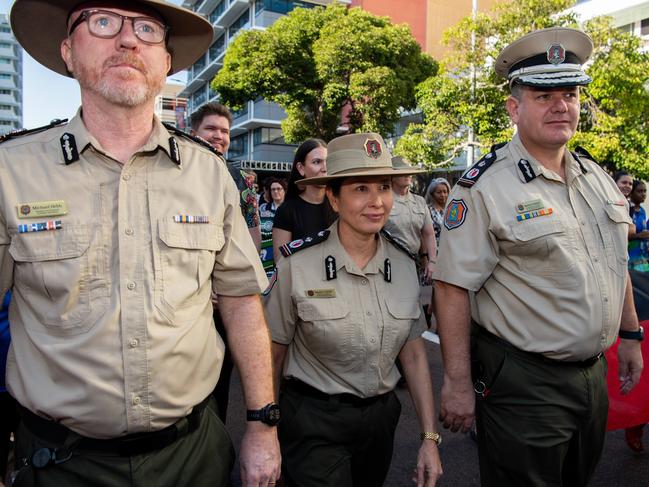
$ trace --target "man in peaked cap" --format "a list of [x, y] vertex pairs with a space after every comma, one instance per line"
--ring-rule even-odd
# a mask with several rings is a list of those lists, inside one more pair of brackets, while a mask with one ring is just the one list
[[249, 422], [241, 446], [242, 481], [245, 486], [272, 486], [279, 475], [280, 456], [275, 427], [279, 412], [274, 402], [269, 337], [258, 295], [268, 284], [239, 208], [238, 192], [221, 157], [209, 147], [162, 123], [154, 116], [154, 100], [168, 75], [186, 68], [205, 52], [213, 37], [212, 26], [198, 15], [164, 1], [16, 0], [10, 19], [18, 41], [38, 62], [61, 74], [78, 79], [83, 106], [72, 120], [5, 138], [0, 149], [0, 289], [15, 291], [10, 311], [13, 343], [8, 357], [7, 378], [8, 390], [19, 401], [22, 423], [17, 434], [15, 486], [138, 486], [227, 485], [234, 451], [210, 397], [219, 376], [224, 347], [212, 321], [211, 289], [217, 289], [230, 347], [241, 374]]
[[602, 452], [608, 406], [604, 352], [620, 336], [619, 373], [621, 390], [626, 394], [637, 384], [643, 367], [639, 343], [643, 336], [634, 310], [632, 290], [626, 267], [626, 245], [629, 220], [627, 203], [613, 181], [583, 150], [572, 153], [565, 147], [576, 131], [579, 115], [579, 87], [592, 81], [582, 68], [593, 48], [590, 38], [581, 31], [564, 28], [551, 28], [530, 33], [505, 48], [496, 61], [496, 73], [508, 79], [512, 92], [505, 105], [518, 131], [510, 142], [495, 147], [463, 175], [449, 197], [435, 276], [439, 327], [445, 368], [440, 417], [447, 429], [468, 431], [476, 416], [481, 478], [483, 486], [586, 486]]

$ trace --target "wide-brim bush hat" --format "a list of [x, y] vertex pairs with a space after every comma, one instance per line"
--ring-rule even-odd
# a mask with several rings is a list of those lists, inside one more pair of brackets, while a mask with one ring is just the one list
[[409, 166], [401, 168], [393, 167], [392, 158], [381, 136], [375, 133], [359, 133], [338, 137], [329, 142], [327, 146], [327, 175], [317, 177], [302, 179], [295, 183], [301, 186], [310, 185], [322, 185], [335, 179], [354, 177], [385, 176], [394, 176], [409, 175], [424, 172], [426, 170]]
[[167, 48], [171, 55], [171, 68], [168, 75], [181, 71], [192, 65], [199, 57], [205, 53], [213, 41], [214, 33], [213, 28], [207, 20], [191, 11], [163, 0], [141, 0], [94, 2], [74, 0], [16, 0], [11, 10], [10, 19], [14, 35], [23, 48], [38, 62], [48, 68], [64, 76], [71, 76], [61, 56], [60, 49], [61, 42], [68, 36], [67, 23], [70, 13], [87, 3], [97, 8], [120, 8], [137, 11], [139, 6], [157, 12], [169, 29]]

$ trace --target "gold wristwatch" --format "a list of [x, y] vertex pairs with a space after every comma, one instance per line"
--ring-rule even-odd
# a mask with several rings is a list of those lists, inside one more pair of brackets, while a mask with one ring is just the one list
[[421, 435], [421, 440], [431, 440], [435, 442], [438, 446], [442, 443], [442, 438], [440, 434], [436, 432], [422, 432]]

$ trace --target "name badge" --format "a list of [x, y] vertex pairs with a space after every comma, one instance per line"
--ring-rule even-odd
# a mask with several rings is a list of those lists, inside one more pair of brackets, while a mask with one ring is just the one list
[[332, 298], [336, 297], [336, 291], [334, 287], [330, 289], [314, 289], [306, 290], [306, 294], [308, 297], [319, 298]]
[[541, 199], [534, 199], [536, 200], [524, 201], [516, 204], [516, 211], [519, 213], [524, 213], [536, 210], [544, 209], [545, 205]]
[[16, 206], [18, 218], [22, 219], [29, 218], [38, 218], [56, 216], [65, 216], [68, 212], [67, 203], [63, 200], [53, 200], [51, 201], [43, 201], [22, 203]]

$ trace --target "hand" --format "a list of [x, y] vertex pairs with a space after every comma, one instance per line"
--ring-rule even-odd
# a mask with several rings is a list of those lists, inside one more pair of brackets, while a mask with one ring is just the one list
[[430, 283], [432, 280], [433, 275], [435, 268], [435, 264], [434, 262], [429, 260], [426, 265], [425, 270], [424, 278], [426, 283]]
[[639, 382], [643, 367], [643, 359], [641, 351], [641, 344], [638, 340], [620, 339], [618, 350], [618, 376], [620, 383], [620, 390], [623, 395], [627, 395]]
[[261, 423], [249, 424], [242, 440], [240, 451], [241, 477], [243, 487], [261, 487], [274, 486], [280, 477], [281, 469], [281, 458], [276, 428]]
[[649, 230], [646, 230], [636, 233], [636, 238], [641, 239], [649, 239]]
[[417, 483], [417, 487], [434, 487], [437, 481], [443, 473], [437, 445], [433, 440], [423, 440], [418, 454], [417, 467], [415, 470], [415, 477], [413, 477], [413, 482]]
[[449, 429], [453, 432], [461, 430], [464, 434], [469, 431], [473, 423], [475, 415], [475, 397], [472, 383], [470, 377], [460, 380], [453, 380], [445, 375], [443, 385], [441, 391], [441, 402], [439, 419], [443, 422], [444, 428]]

